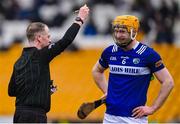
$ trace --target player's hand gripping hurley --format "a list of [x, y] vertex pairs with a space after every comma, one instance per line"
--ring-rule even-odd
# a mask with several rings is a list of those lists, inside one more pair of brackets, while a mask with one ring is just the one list
[[80, 119], [84, 119], [85, 118], [94, 110], [100, 106], [105, 103], [106, 99], [106, 96], [105, 96], [103, 97], [102, 97], [99, 99], [95, 101], [91, 102], [84, 103], [80, 106], [78, 110], [77, 115]]

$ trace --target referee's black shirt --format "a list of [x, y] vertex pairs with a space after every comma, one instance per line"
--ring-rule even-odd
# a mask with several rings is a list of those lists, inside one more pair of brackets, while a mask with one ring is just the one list
[[72, 43], [78, 32], [80, 27], [78, 24], [75, 23], [71, 25], [71, 26], [66, 32], [63, 38], [59, 40], [59, 41], [44, 48], [40, 50], [34, 47], [24, 48], [22, 54], [19, 59], [18, 59], [14, 65], [13, 72], [9, 83], [8, 92], [9, 96], [15, 96], [16, 98], [16, 106], [26, 106], [44, 109], [47, 113], [50, 109], [50, 104], [51, 99], [50, 94], [50, 81], [51, 81], [50, 77], [50, 73], [49, 64], [52, 59], [63, 51], [68, 45]]

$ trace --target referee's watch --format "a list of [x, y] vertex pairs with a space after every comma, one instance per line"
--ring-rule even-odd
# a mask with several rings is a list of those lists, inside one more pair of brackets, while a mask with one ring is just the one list
[[78, 21], [82, 23], [83, 24], [84, 23], [82, 19], [80, 17], [76, 17], [75, 20], [76, 21]]

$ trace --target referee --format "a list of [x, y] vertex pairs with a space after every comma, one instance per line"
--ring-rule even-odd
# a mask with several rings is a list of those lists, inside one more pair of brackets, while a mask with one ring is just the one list
[[47, 123], [47, 118], [46, 113], [50, 111], [51, 97], [51, 89], [53, 92], [53, 88], [52, 82], [50, 77], [50, 73], [49, 64], [53, 58], [60, 54], [66, 48], [70, 45], [75, 38], [81, 26], [89, 14], [89, 8], [85, 5], [80, 8], [80, 9], [77, 17], [74, 22], [66, 32], [62, 39], [61, 39], [55, 43], [51, 43], [49, 29], [47, 25], [40, 22], [35, 22], [30, 24], [27, 28], [26, 33], [29, 43], [29, 47], [24, 48], [21, 55], [18, 60], [14, 63], [13, 72], [9, 84], [8, 88], [8, 92], [9, 96], [16, 97], [16, 108], [13, 120], [14, 123]]

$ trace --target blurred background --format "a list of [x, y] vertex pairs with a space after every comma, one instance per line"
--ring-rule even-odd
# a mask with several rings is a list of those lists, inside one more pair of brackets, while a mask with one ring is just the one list
[[[180, 99], [178, 91], [180, 90], [180, 76], [178, 72], [180, 68], [180, 0], [88, 0], [90, 1], [84, 0], [0, 0], [0, 122], [12, 123], [12, 117], [14, 113], [15, 105], [15, 98], [9, 97], [7, 93], [7, 88], [12, 71], [13, 65], [16, 60], [20, 55], [23, 47], [27, 45], [27, 41], [25, 32], [26, 28], [30, 22], [38, 21], [46, 23], [50, 28], [51, 37], [54, 42], [61, 38], [76, 16], [73, 12], [86, 3], [90, 8], [90, 16], [85, 24], [84, 24], [72, 45], [67, 48], [65, 52], [55, 58], [50, 64], [51, 70], [51, 77], [56, 85], [58, 86], [58, 90], [52, 97], [51, 109], [48, 115], [48, 122], [102, 122], [105, 106], [101, 106], [90, 114], [86, 119], [82, 120], [77, 118], [77, 108], [84, 102], [90, 102], [97, 99], [103, 95], [94, 83], [91, 75], [91, 71], [93, 66], [99, 58], [104, 48], [113, 43], [113, 40], [111, 36], [111, 22], [117, 15], [132, 14], [140, 18], [141, 25], [137, 39], [147, 45], [154, 48], [161, 56], [165, 64], [174, 78], [175, 83], [175, 87], [163, 107], [153, 115], [149, 116], [149, 122], [180, 122]], [[151, 82], [148, 94], [148, 100], [147, 104], [150, 105], [159, 91], [160, 85], [158, 81], [155, 79]], [[108, 77], [108, 70], [106, 73], [106, 77]]]

